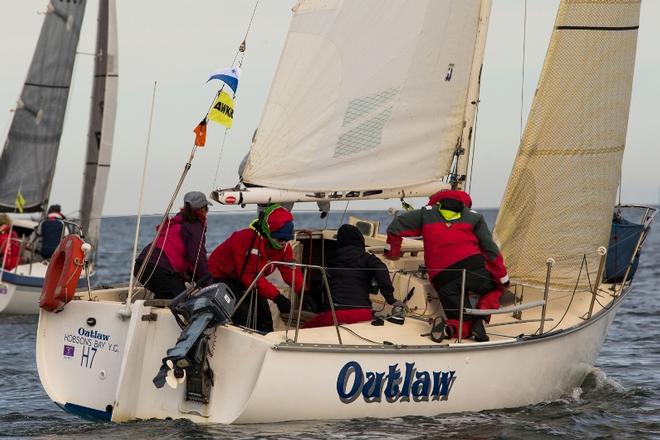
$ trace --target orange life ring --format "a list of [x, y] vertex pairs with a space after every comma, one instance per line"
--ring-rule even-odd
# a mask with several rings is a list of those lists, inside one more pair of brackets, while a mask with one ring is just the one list
[[84, 241], [77, 235], [71, 234], [64, 237], [55, 251], [52, 256], [47, 270], [41, 296], [39, 302], [40, 307], [49, 311], [58, 311], [62, 309], [64, 305], [72, 300], [84, 265], [84, 259], [85, 255], [82, 248]]

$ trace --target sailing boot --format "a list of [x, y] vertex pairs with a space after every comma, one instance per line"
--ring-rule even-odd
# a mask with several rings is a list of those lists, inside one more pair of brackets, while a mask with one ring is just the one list
[[483, 319], [477, 318], [472, 322], [471, 331], [472, 336], [476, 342], [489, 342], [489, 337], [486, 332]]
[[444, 319], [439, 317], [434, 320], [431, 330], [429, 334], [430, 337], [433, 342], [439, 343], [443, 341], [443, 339], [450, 339], [454, 338], [454, 330], [452, 326], [447, 325]]
[[387, 319], [389, 322], [401, 325], [404, 324], [405, 320], [406, 308], [403, 302], [398, 301], [393, 304], [392, 310], [390, 315]]

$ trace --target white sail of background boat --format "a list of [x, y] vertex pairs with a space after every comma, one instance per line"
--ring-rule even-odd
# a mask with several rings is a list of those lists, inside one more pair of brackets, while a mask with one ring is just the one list
[[[0, 211], [17, 212], [16, 201], [19, 193], [24, 200], [23, 211], [44, 213], [48, 206], [68, 100], [77, 47], [87, 1], [49, 2], [37, 45], [0, 160]], [[83, 190], [80, 210], [83, 234], [96, 250], [98, 241], [100, 220], [110, 163], [117, 102], [117, 39], [114, 0], [100, 0], [99, 9], [93, 89]], [[2, 283], [4, 287], [0, 293], [0, 313], [38, 313], [38, 300], [43, 284], [48, 262], [32, 261], [34, 254], [23, 251], [25, 258], [13, 271], [2, 271]], [[14, 223], [25, 244], [37, 223], [19, 218]]]
[[[623, 298], [631, 292], [632, 264], [656, 211], [640, 208], [639, 227], [619, 281], [602, 273], [612, 220], [614, 197], [628, 115], [640, 1], [561, 1], [539, 88], [500, 216], [498, 228], [506, 260], [511, 260], [510, 273], [517, 281], [514, 304], [494, 312], [488, 330], [490, 342], [476, 343], [461, 336], [435, 344], [429, 338], [429, 321], [441, 313], [439, 302], [423, 269], [423, 247], [421, 242], [404, 238], [402, 259], [387, 263], [394, 277], [395, 297], [407, 301], [408, 312], [404, 325], [371, 326], [370, 322], [301, 330], [295, 313], [268, 335], [226, 323], [233, 301], [221, 284], [195, 293], [186, 304], [199, 308], [184, 318], [187, 337], [197, 330], [196, 313], [223, 325], [207, 329], [195, 347], [169, 366], [168, 386], [157, 390], [151, 382], [168, 350], [182, 333], [172, 313], [161, 302], [132, 298], [125, 288], [94, 291], [94, 301], [81, 297], [56, 314], [41, 310], [37, 340], [37, 363], [41, 381], [50, 398], [66, 410], [93, 419], [120, 421], [153, 418], [186, 418], [196, 422], [247, 423], [289, 420], [425, 415], [521, 406], [558, 398], [579, 386], [592, 366]], [[463, 186], [478, 87], [490, 1], [397, 0], [346, 1], [299, 1], [244, 177], [246, 184], [262, 186], [213, 193], [220, 202], [231, 203], [386, 197], [414, 194], [427, 195], [443, 187]], [[299, 231], [293, 244], [306, 277], [322, 279], [325, 262], [332, 254], [335, 230]], [[547, 222], [537, 218], [538, 200], [550, 204], [563, 221], [579, 220], [576, 226], [590, 238], [572, 243], [560, 237], [544, 237]], [[572, 176], [582, 161], [591, 161], [591, 174], [603, 178], [588, 187], [602, 211], [584, 211], [585, 202], [565, 198], [569, 179], [577, 186], [567, 194], [584, 191], [586, 176]], [[365, 229], [367, 247], [374, 253], [382, 252], [386, 237]], [[527, 251], [539, 267], [528, 271], [523, 263]], [[600, 247], [597, 269], [580, 263], [592, 260]], [[548, 239], [566, 243], [566, 247], [544, 246]], [[372, 298], [377, 309], [387, 310], [381, 297]], [[580, 96], [593, 97], [598, 102], [575, 103]], [[592, 283], [585, 287], [581, 281], [588, 271]], [[575, 289], [565, 291], [567, 279], [574, 280]], [[461, 313], [479, 313], [466, 307]]]

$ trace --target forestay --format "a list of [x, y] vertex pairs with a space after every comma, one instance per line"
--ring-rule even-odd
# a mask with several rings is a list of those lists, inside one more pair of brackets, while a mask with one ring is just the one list
[[[552, 272], [551, 283], [554, 287], [571, 288], [575, 287], [582, 259], [586, 255], [592, 284], [598, 264], [597, 247], [608, 245], [611, 221], [620, 175], [627, 128], [640, 10], [640, 0], [564, 0], [561, 4], [545, 62], [528, 121], [498, 217], [495, 230], [510, 274], [520, 282], [539, 285], [544, 283], [546, 275], [546, 261], [549, 256], [557, 260]], [[583, 269], [579, 287], [589, 287], [589, 281]]]
[[56, 161], [70, 86], [76, 50], [79, 38], [86, 0], [70, 1], [54, 1], [49, 4], [36, 48], [0, 160], [0, 211], [14, 211], [18, 192], [25, 198], [24, 211], [41, 211], [48, 199]]
[[454, 153], [461, 140], [464, 127], [473, 123], [466, 120], [466, 108], [474, 99], [477, 89], [469, 83], [476, 82], [481, 64], [490, 1], [470, 0], [409, 0], [311, 1], [298, 3], [261, 122], [243, 174], [244, 183], [296, 191], [342, 191], [392, 189], [438, 181], [449, 173]]
[[99, 236], [100, 223], [110, 168], [117, 106], [118, 78], [118, 53], [115, 0], [100, 0], [99, 4], [94, 81], [87, 146], [87, 152], [81, 206], [81, 224], [87, 240], [96, 250]]

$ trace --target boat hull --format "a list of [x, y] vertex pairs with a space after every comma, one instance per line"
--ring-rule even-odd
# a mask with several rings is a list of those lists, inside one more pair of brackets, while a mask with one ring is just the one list
[[4, 272], [2, 275], [2, 283], [3, 287], [0, 291], [0, 314], [37, 314], [39, 311], [39, 298], [41, 294], [47, 266], [40, 263], [32, 265], [24, 265], [18, 266], [14, 272]]
[[321, 344], [291, 344], [276, 335], [262, 336], [231, 326], [218, 327], [211, 338], [210, 364], [215, 377], [208, 404], [185, 400], [185, 387], [156, 389], [152, 383], [167, 349], [175, 344], [180, 331], [169, 310], [144, 306], [143, 300], [131, 304], [131, 319], [120, 319], [126, 305], [108, 301], [73, 301], [60, 313], [41, 312], [37, 343], [37, 364], [41, 380], [47, 393], [59, 406], [81, 415], [92, 414], [103, 420], [122, 421], [152, 418], [184, 418], [203, 423], [256, 423], [311, 419], [343, 419], [361, 417], [433, 416], [439, 414], [523, 406], [559, 398], [579, 386], [593, 365], [620, 303], [623, 294], [612, 305], [578, 326], [541, 337], [476, 344], [470, 343], [411, 347]]
[[[39, 313], [39, 300], [41, 295], [47, 268], [47, 264], [37, 263], [31, 265], [27, 264], [18, 266], [15, 271], [2, 273], [2, 287], [0, 287], [0, 314], [33, 314], [35, 315]], [[87, 282], [84, 271], [77, 285], [78, 289], [86, 288]], [[95, 277], [92, 271], [91, 278]]]

